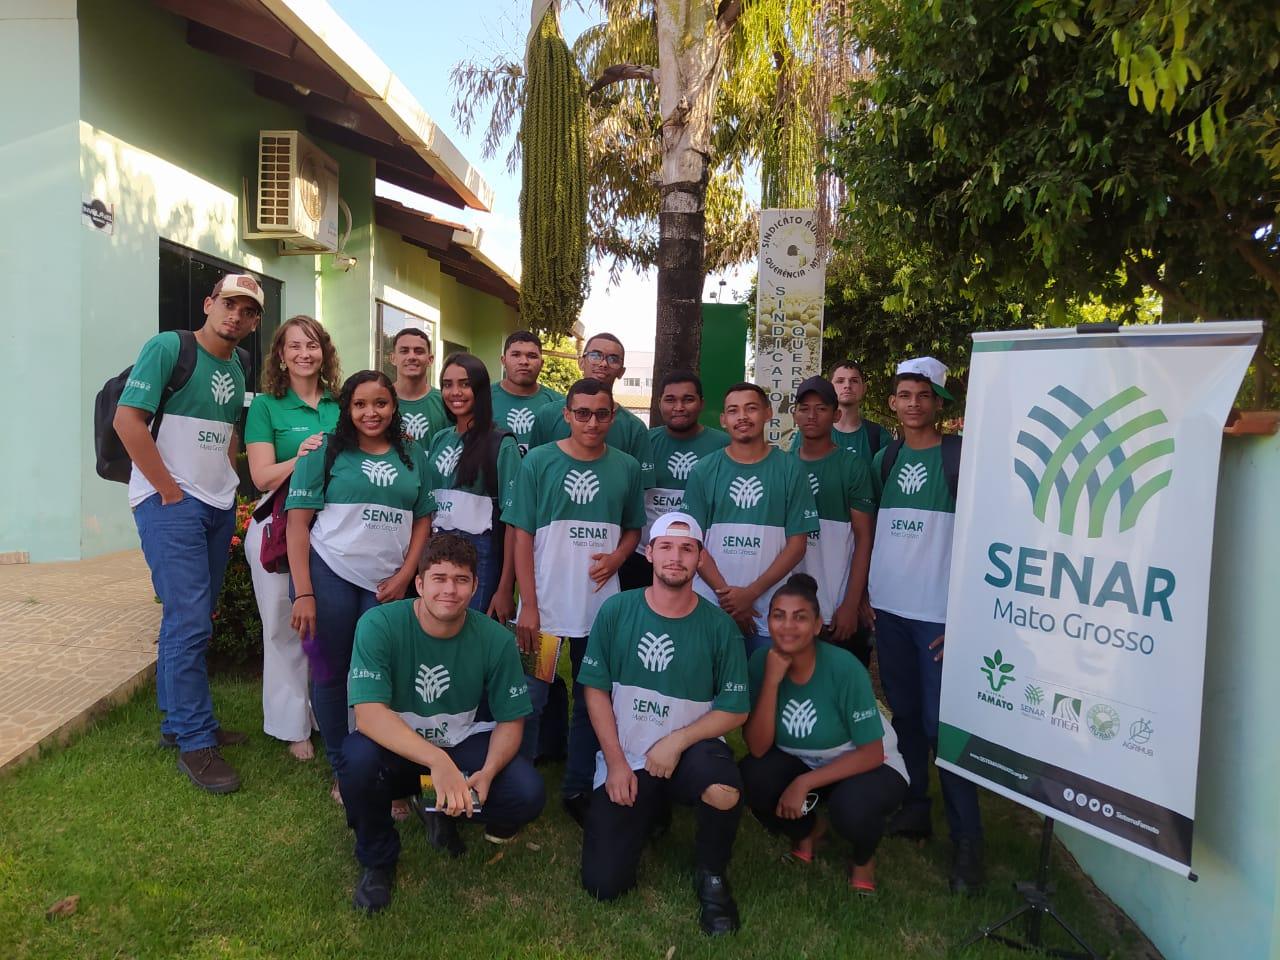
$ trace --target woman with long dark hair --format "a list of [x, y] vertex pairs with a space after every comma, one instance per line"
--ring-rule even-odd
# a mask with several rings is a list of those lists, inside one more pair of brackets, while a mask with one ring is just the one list
[[311, 665], [313, 710], [335, 775], [342, 765], [342, 744], [348, 732], [347, 677], [358, 617], [377, 604], [403, 598], [417, 573], [417, 562], [431, 530], [431, 515], [435, 510], [423, 449], [405, 435], [391, 382], [384, 374], [366, 369], [346, 379], [339, 397], [339, 424], [318, 448], [298, 460], [286, 499], [288, 557], [293, 590], [292, 626], [300, 634]]
[[426, 458], [438, 509], [434, 522], [435, 529], [452, 531], [472, 543], [477, 553], [477, 589], [470, 606], [475, 610], [508, 618], [513, 614], [514, 566], [504, 560], [504, 526], [498, 516], [508, 500], [521, 464], [518, 442], [510, 432], [494, 426], [490, 377], [482, 360], [466, 352], [457, 352], [447, 357], [441, 369], [440, 386], [446, 414], [452, 426], [436, 433]]
[[[247, 415], [244, 435], [249, 469], [254, 485], [264, 493], [264, 501], [291, 477], [298, 458], [321, 446], [325, 434], [337, 426], [339, 408], [335, 395], [340, 388], [340, 367], [332, 340], [319, 322], [306, 315], [295, 315], [277, 328], [262, 374], [262, 391], [254, 398]], [[245, 534], [244, 547], [263, 628], [263, 727], [266, 734], [288, 743], [291, 755], [302, 762], [313, 758], [311, 713], [308, 691], [308, 664], [297, 634], [292, 627], [288, 572], [265, 570], [261, 560], [263, 525], [255, 516]]]

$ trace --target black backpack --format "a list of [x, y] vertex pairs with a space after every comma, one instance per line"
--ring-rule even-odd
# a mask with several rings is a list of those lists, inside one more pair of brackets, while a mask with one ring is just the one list
[[[941, 439], [941, 453], [945, 478], [954, 501], [958, 497], [958, 482], [961, 454], [962, 440], [960, 436], [944, 434]], [[881, 486], [887, 484], [892, 468], [903, 445], [903, 440], [898, 438], [893, 440], [887, 445], [880, 467]]]
[[[94, 406], [94, 440], [97, 474], [104, 479], [128, 484], [132, 470], [132, 461], [114, 427], [114, 419], [120, 399], [132, 372], [132, 364], [119, 374], [107, 380], [96, 396]], [[168, 382], [163, 389], [155, 412], [150, 420], [150, 431], [153, 439], [157, 438], [165, 406], [170, 398], [187, 383], [195, 370], [197, 358], [197, 344], [194, 332], [179, 329], [179, 352], [176, 364]], [[235, 353], [246, 376], [249, 365], [249, 353], [243, 348], [237, 347]]]
[[868, 455], [873, 458], [884, 444], [884, 438], [886, 431], [878, 424], [869, 420], [863, 420], [864, 426], [867, 433], [868, 449]]

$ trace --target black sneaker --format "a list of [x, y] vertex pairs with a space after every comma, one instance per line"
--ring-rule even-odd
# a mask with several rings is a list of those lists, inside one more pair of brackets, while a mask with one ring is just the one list
[[[248, 734], [243, 732], [226, 730], [219, 727], [215, 732], [217, 748], [242, 744], [248, 740]], [[164, 749], [177, 749], [178, 743], [176, 735], [169, 733], [161, 733], [157, 746]]]
[[701, 907], [699, 925], [703, 932], [709, 936], [719, 936], [737, 932], [741, 926], [737, 905], [733, 899], [725, 877], [699, 868], [695, 873], [694, 887]]
[[226, 794], [234, 792], [240, 788], [241, 782], [236, 770], [223, 759], [217, 747], [208, 747], [192, 751], [181, 752], [178, 757], [177, 766], [180, 771], [187, 775], [194, 785], [212, 794]]
[[929, 805], [925, 803], [902, 807], [889, 817], [885, 831], [888, 836], [904, 838], [921, 841], [931, 839], [933, 831]]
[[984, 873], [981, 843], [978, 839], [963, 838], [955, 841], [952, 869], [949, 881], [950, 889], [953, 894], [977, 894], [984, 884]]
[[354, 890], [352, 901], [355, 908], [371, 915], [384, 909], [391, 903], [395, 877], [395, 865], [388, 867], [371, 867], [364, 870]]
[[461, 857], [466, 852], [466, 847], [458, 832], [455, 819], [442, 813], [427, 810], [421, 795], [410, 798], [410, 807], [424, 826], [429, 844], [434, 848], [453, 858]]
[[585, 822], [591, 803], [591, 798], [589, 794], [578, 793], [562, 797], [562, 804], [566, 812], [575, 823], [581, 828], [585, 828]]

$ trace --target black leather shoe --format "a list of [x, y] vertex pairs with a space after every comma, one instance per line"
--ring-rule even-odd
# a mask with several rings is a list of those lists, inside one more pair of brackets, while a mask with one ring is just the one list
[[452, 858], [460, 857], [466, 852], [466, 847], [458, 832], [455, 819], [442, 813], [426, 810], [421, 795], [410, 798], [410, 806], [425, 828], [427, 839], [431, 846]]
[[891, 815], [887, 823], [885, 832], [889, 836], [923, 841], [931, 838], [933, 832], [929, 804], [916, 804], [901, 808]]
[[984, 884], [984, 873], [982, 851], [980, 841], [969, 838], [962, 838], [955, 842], [952, 868], [949, 882], [951, 893], [956, 894], [977, 894]]
[[386, 908], [391, 903], [395, 877], [395, 865], [386, 868], [371, 867], [364, 870], [355, 888], [353, 895], [353, 907], [368, 914], [374, 914]]
[[740, 925], [738, 909], [729, 889], [726, 877], [699, 869], [695, 873], [694, 887], [701, 907], [699, 925], [703, 932], [709, 936], [719, 936], [738, 932]]

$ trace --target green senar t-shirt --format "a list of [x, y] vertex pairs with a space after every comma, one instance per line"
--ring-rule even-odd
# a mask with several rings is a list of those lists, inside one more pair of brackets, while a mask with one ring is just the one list
[[[606, 435], [606, 444], [635, 458], [641, 469], [642, 490], [654, 486], [654, 458], [649, 437], [649, 430], [641, 420], [621, 406], [617, 405], [612, 423]], [[544, 405], [536, 412], [534, 425], [529, 443], [530, 449], [569, 438], [570, 434], [569, 424], [564, 420], [565, 399], [558, 399]]]
[[874, 495], [867, 463], [862, 457], [850, 451], [838, 447], [820, 460], [803, 460], [797, 452], [796, 458], [805, 472], [817, 506], [819, 530], [808, 535], [806, 554], [796, 569], [812, 576], [817, 581], [820, 610], [825, 623], [830, 624], [835, 610], [845, 599], [855, 542], [850, 514], [853, 509], [871, 516], [875, 510]]
[[542, 631], [565, 637], [586, 637], [602, 603], [620, 590], [616, 573], [597, 591], [589, 576], [592, 555], [615, 551], [624, 530], [640, 530], [645, 522], [639, 464], [630, 456], [608, 445], [598, 460], [582, 461], [568, 456], [555, 442], [532, 448], [524, 459], [510, 502], [503, 512], [502, 522], [533, 534], [538, 607]]
[[872, 606], [911, 619], [941, 624], [946, 621], [955, 503], [944, 475], [941, 445], [919, 451], [902, 445], [885, 484], [880, 481], [884, 450], [877, 454], [870, 471], [879, 506], [869, 580], [869, 590]]
[[290, 482], [285, 509], [313, 509], [318, 512], [310, 532], [310, 545], [333, 572], [349, 582], [372, 592], [404, 564], [415, 520], [435, 512], [436, 504], [430, 485], [425, 455], [416, 442], [406, 441], [405, 448], [414, 465], [411, 471], [393, 448], [382, 454], [370, 454], [357, 449], [344, 450], [335, 457], [328, 486], [324, 487], [325, 448], [332, 438], [328, 436], [321, 447], [299, 458]]
[[[165, 466], [183, 492], [221, 510], [233, 505], [239, 480], [227, 454], [235, 425], [243, 408], [246, 376], [235, 354], [229, 361], [216, 358], [197, 343], [195, 367], [188, 382], [168, 399], [155, 442]], [[181, 343], [177, 332], [167, 331], [152, 337], [143, 345], [118, 404], [154, 413], [177, 364]], [[129, 482], [129, 504], [133, 508], [157, 491], [135, 464]]]
[[539, 384], [534, 395], [526, 396], [511, 394], [498, 383], [494, 383], [491, 387], [494, 423], [507, 427], [515, 436], [522, 456], [529, 449], [537, 411], [547, 404], [564, 400], [563, 394]]
[[306, 405], [290, 387], [282, 399], [260, 392], [251, 402], [245, 424], [245, 444], [271, 443], [275, 451], [275, 463], [281, 463], [297, 456], [301, 442], [314, 434], [332, 432], [337, 425], [340, 410], [337, 402], [326, 390], [315, 408]]
[[406, 400], [399, 397], [397, 401], [405, 432], [425, 448], [429, 446], [435, 434], [449, 425], [440, 391], [432, 387], [425, 396], [414, 400]]
[[[712, 710], [746, 714], [750, 707], [747, 689], [747, 667], [740, 633], [733, 620], [716, 605], [701, 598], [692, 613], [677, 620], [656, 614], [646, 601], [644, 588], [616, 594], [602, 606], [590, 634], [578, 676], [579, 683], [610, 693], [621, 746], [632, 770], [643, 769], [647, 752], [659, 739], [691, 724]], [[602, 751], [597, 753], [594, 787], [602, 786], [608, 774]]]
[[[414, 600], [407, 599], [379, 605], [365, 613], [357, 623], [348, 682], [348, 702], [351, 707], [364, 703], [383, 703], [400, 715], [415, 732], [440, 748], [455, 747], [474, 734], [491, 731], [497, 723], [517, 720], [532, 712], [520, 659], [510, 633], [488, 617], [468, 609], [462, 631], [450, 638], [437, 638], [425, 632], [414, 610]], [[481, 704], [487, 702], [490, 719], [477, 720]]]
[[[812, 533], [819, 529], [816, 507], [807, 477], [796, 458], [772, 448], [764, 460], [753, 464], [739, 464], [723, 449], [703, 457], [690, 474], [685, 493], [684, 511], [697, 520], [704, 531], [706, 548], [729, 586], [746, 586], [756, 580], [777, 558], [789, 536]], [[756, 628], [761, 635], [767, 635], [767, 607], [778, 584], [774, 584], [756, 601]], [[694, 589], [713, 602], [717, 602], [713, 589], [697, 576]]]
[[649, 434], [655, 465], [655, 486], [645, 491], [646, 523], [641, 539], [640, 548], [648, 544], [650, 527], [656, 519], [666, 513], [681, 510], [683, 506], [684, 492], [692, 469], [701, 458], [727, 446], [730, 438], [723, 431], [705, 427], [692, 437], [676, 437], [664, 426], [651, 428]]
[[[853, 431], [843, 431], [834, 426], [831, 431], [832, 441], [839, 447], [859, 455], [869, 465], [874, 455], [870, 448], [870, 432], [875, 429], [879, 434], [881, 447], [886, 446], [889, 439], [888, 432], [882, 427], [871, 421], [863, 419], [858, 429]], [[790, 452], [798, 453], [803, 440], [801, 433], [797, 430], [792, 433]]]
[[[775, 745], [782, 751], [798, 758], [812, 769], [820, 767], [851, 751], [882, 739], [886, 763], [905, 779], [909, 779], [892, 726], [885, 721], [878, 707], [867, 671], [851, 653], [826, 642], [817, 642], [814, 672], [807, 683], [799, 684], [784, 676], [778, 687], [775, 723]], [[760, 696], [768, 648], [761, 648], [752, 655], [749, 666], [751, 697], [753, 706]]]
[[457, 487], [457, 468], [463, 449], [463, 442], [455, 427], [451, 426], [437, 433], [427, 453], [429, 480], [437, 506], [432, 530], [454, 530], [477, 535], [491, 531], [495, 499], [501, 509], [509, 503], [521, 464], [520, 452], [514, 437], [505, 436], [499, 446], [497, 460], [497, 497], [491, 498], [487, 493], [483, 467], [474, 484], [464, 488]]

